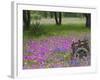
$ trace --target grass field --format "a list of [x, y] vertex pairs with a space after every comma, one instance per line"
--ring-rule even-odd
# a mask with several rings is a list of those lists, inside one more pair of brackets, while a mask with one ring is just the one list
[[68, 36], [73, 35], [80, 36], [82, 34], [83, 35], [87, 33], [87, 34], [90, 33], [90, 29], [86, 28], [84, 24], [68, 24], [64, 25], [66, 24], [60, 25], [59, 26], [54, 24], [51, 24], [47, 25], [49, 24], [44, 24], [43, 26], [43, 23], [40, 27], [40, 30], [37, 30], [37, 33], [41, 33], [39, 35], [35, 35], [33, 31], [24, 31], [24, 39], [31, 39], [29, 38], [34, 39], [40, 39], [52, 36]]
[[[82, 17], [79, 18], [75, 17], [77, 18], [71, 17], [64, 18], [63, 16], [62, 20], [62, 24], [85, 24], [85, 18], [80, 18]], [[41, 24], [55, 24], [55, 20], [50, 18], [43, 19], [42, 17], [41, 22]]]

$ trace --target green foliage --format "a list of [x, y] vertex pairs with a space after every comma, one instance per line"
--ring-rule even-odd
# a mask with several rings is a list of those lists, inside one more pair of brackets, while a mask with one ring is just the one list
[[34, 23], [36, 24], [32, 24], [31, 28], [31, 32], [36, 36], [42, 35], [41, 34], [41, 30], [42, 30], [41, 26], [39, 22]]
[[63, 15], [63, 17], [83, 17], [83, 14], [81, 13], [76, 13], [64, 12]]
[[[31, 11], [32, 15], [36, 15], [37, 14], [43, 17], [44, 18], [48, 18], [46, 17], [53, 18], [54, 18], [54, 12], [46, 11], [32, 11], [32, 13]], [[84, 13], [78, 13], [66, 12], [60, 12], [62, 13], [62, 17], [83, 17]]]
[[41, 15], [36, 14], [32, 14], [31, 17], [33, 20], [41, 20]]
[[30, 30], [31, 34], [35, 35], [36, 36], [42, 35], [41, 34], [41, 30], [42, 30], [40, 22], [41, 20], [41, 15], [37, 14], [32, 14], [31, 16], [31, 20], [32, 22]]

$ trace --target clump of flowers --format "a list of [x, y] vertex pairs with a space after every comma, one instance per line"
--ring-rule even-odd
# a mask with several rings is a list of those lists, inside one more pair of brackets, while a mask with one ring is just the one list
[[46, 39], [42, 40], [37, 40], [39, 41], [33, 40], [29, 40], [24, 43], [25, 47], [23, 57], [23, 63], [24, 69], [33, 68], [31, 69], [42, 68], [46, 68], [61, 67], [76, 66], [80, 65], [79, 64], [79, 60], [78, 59], [74, 57], [75, 58], [71, 59], [71, 53], [70, 55], [72, 41], [76, 39], [75, 38], [69, 37], [59, 37], [53, 36], [55, 37], [50, 37]]

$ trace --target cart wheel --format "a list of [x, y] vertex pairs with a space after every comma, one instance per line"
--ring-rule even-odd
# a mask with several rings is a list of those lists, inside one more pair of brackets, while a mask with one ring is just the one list
[[78, 55], [81, 60], [84, 56], [87, 57], [89, 52], [88, 51], [86, 48], [79, 48], [75, 51], [75, 54], [77, 57]]

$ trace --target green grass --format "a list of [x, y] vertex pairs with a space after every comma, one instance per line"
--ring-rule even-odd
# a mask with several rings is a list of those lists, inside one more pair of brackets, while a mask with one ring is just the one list
[[37, 35], [33, 33], [35, 32], [31, 31], [24, 31], [24, 38], [27, 39], [31, 38], [36, 39], [40, 39], [52, 36], [70, 36], [68, 35], [73, 34], [80, 35], [80, 33], [89, 33], [90, 31], [90, 29], [85, 27], [85, 25], [83, 24], [71, 24], [61, 25], [49, 24], [45, 24], [40, 26], [42, 28], [38, 31], [37, 29], [37, 32], [41, 34]]

